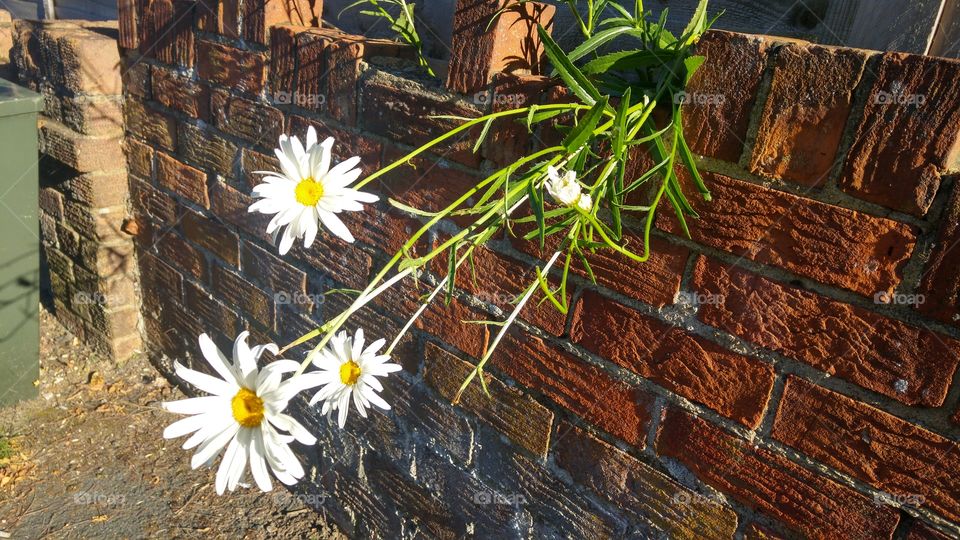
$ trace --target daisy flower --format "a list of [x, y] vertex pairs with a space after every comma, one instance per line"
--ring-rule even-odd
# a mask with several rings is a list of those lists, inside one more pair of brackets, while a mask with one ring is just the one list
[[311, 405], [323, 400], [322, 414], [338, 411], [338, 423], [341, 428], [345, 425], [351, 398], [361, 416], [366, 417], [366, 409], [374, 405], [388, 411], [391, 406], [376, 393], [384, 390], [377, 377], [383, 377], [390, 373], [400, 370], [402, 366], [387, 362], [390, 356], [376, 354], [386, 342], [382, 338], [364, 347], [365, 343], [363, 329], [358, 329], [354, 338], [349, 338], [346, 332], [340, 332], [331, 339], [330, 344], [313, 359], [313, 364], [321, 370], [301, 375], [310, 379], [310, 383], [304, 382], [305, 387], [323, 386], [310, 400]]
[[255, 173], [265, 175], [264, 182], [254, 187], [252, 195], [260, 199], [250, 206], [249, 211], [275, 215], [267, 226], [267, 232], [273, 235], [274, 244], [279, 241], [279, 253], [283, 255], [287, 253], [296, 239], [303, 237], [305, 247], [309, 248], [316, 238], [320, 223], [335, 235], [348, 242], [354, 242], [354, 237], [336, 214], [346, 211], [361, 211], [364, 203], [376, 202], [379, 198], [375, 195], [347, 187], [358, 179], [362, 171], [357, 167], [361, 159], [355, 156], [331, 167], [331, 153], [334, 141], [331, 136], [318, 144], [316, 131], [311, 125], [307, 132], [305, 148], [296, 136], [280, 135], [279, 146], [275, 151], [280, 163], [281, 172], [259, 171]]
[[592, 200], [589, 194], [582, 193], [581, 187], [576, 178], [576, 171], [568, 170], [562, 177], [554, 166], [548, 166], [548, 179], [546, 183], [546, 187], [549, 194], [559, 203], [569, 207], [577, 206], [582, 210], [586, 212], [590, 211], [592, 207]]
[[291, 379], [281, 382], [282, 374], [297, 371], [298, 363], [290, 360], [277, 360], [258, 370], [257, 361], [265, 350], [277, 354], [277, 346], [272, 344], [249, 347], [246, 342], [249, 332], [242, 332], [234, 342], [232, 362], [228, 360], [205, 333], [199, 337], [200, 348], [204, 357], [220, 378], [186, 368], [177, 361], [175, 368], [178, 377], [210, 395], [164, 403], [163, 407], [172, 413], [190, 415], [173, 423], [164, 430], [163, 437], [170, 439], [192, 434], [183, 445], [184, 449], [199, 448], [190, 461], [193, 469], [205, 464], [212, 465], [215, 458], [227, 447], [216, 475], [216, 492], [222, 495], [226, 489], [233, 491], [244, 476], [248, 464], [256, 485], [263, 491], [271, 491], [272, 484], [268, 469], [284, 484], [293, 485], [304, 476], [304, 470], [288, 444], [295, 440], [307, 445], [315, 444], [316, 440], [299, 422], [283, 412], [291, 398], [302, 388], [302, 383], [294, 386]]

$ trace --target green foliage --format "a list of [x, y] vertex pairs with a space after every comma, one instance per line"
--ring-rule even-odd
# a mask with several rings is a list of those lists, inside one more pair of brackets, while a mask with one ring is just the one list
[[[448, 303], [454, 294], [458, 268], [472, 257], [474, 250], [498, 234], [522, 234], [523, 238], [554, 250], [549, 262], [536, 270], [536, 277], [516, 300], [512, 314], [498, 325], [500, 329], [460, 392], [478, 375], [512, 322], [535, 292], [564, 314], [571, 304], [568, 283], [571, 268], [578, 264], [591, 281], [595, 278], [587, 257], [594, 252], [608, 250], [641, 264], [650, 258], [650, 234], [657, 210], [666, 198], [685, 233], [689, 234], [687, 219], [697, 217], [678, 178], [678, 167], [686, 170], [701, 198], [711, 199], [682, 131], [682, 96], [687, 83], [705, 59], [691, 54], [691, 48], [712, 23], [706, 14], [707, 0], [701, 0], [689, 24], [678, 38], [664, 28], [665, 12], [653, 23], [641, 0], [636, 0], [632, 12], [609, 0], [586, 0], [585, 15], [581, 14], [576, 0], [567, 0], [585, 41], [567, 54], [541, 26], [537, 31], [556, 75], [575, 99], [572, 103], [537, 104], [493, 113], [476, 118], [456, 118], [463, 123], [362, 180], [353, 187], [360, 188], [442, 142], [474, 128], [481, 129], [473, 151], [479, 151], [494, 122], [520, 122], [532, 131], [542, 126], [562, 132], [562, 144], [538, 150], [490, 174], [443, 210], [428, 213], [391, 200], [393, 206], [426, 220], [422, 228], [414, 233], [347, 310], [298, 342], [325, 334], [313, 351], [318, 351], [350, 316], [392, 281], [423, 270], [436, 257], [447, 253], [446, 274], [400, 334], [406, 331], [441, 290]], [[443, 218], [466, 215], [475, 217], [472, 223], [424, 255], [412, 256], [416, 242]], [[576, 173], [575, 199], [563, 200], [548, 180], [552, 168]], [[630, 245], [623, 233], [625, 219], [643, 226], [643, 245]], [[632, 160], [644, 149], [653, 164], [640, 172]], [[670, 115], [670, 121], [659, 126], [652, 115], [656, 108]], [[629, 43], [625, 50], [606, 53], [605, 48], [615, 40]], [[560, 284], [555, 289], [546, 277], [557, 263]], [[626, 203], [632, 193], [644, 199], [643, 204]], [[376, 0], [362, 0], [356, 4], [376, 5]]]
[[9, 439], [5, 437], [0, 437], [0, 460], [12, 458], [15, 453], [13, 446]]
[[[427, 73], [432, 76], [436, 76], [423, 54], [423, 44], [415, 25], [414, 8], [415, 4], [406, 2], [406, 0], [357, 0], [341, 10], [338, 17], [348, 10], [366, 5], [366, 9], [362, 9], [358, 12], [363, 15], [379, 18], [388, 22], [391, 29], [401, 41], [410, 45], [415, 49], [420, 66], [426, 69]], [[394, 6], [397, 14], [392, 14], [389, 6]]]

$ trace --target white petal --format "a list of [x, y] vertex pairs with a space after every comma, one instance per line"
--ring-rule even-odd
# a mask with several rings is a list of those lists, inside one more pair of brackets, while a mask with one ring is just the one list
[[237, 453], [240, 447], [239, 436], [233, 438], [230, 442], [224, 454], [216, 475], [215, 486], [217, 494], [221, 496], [225, 492], [231, 472], [234, 460], [237, 458]]
[[194, 415], [204, 413], [209, 411], [224, 403], [224, 397], [220, 396], [204, 396], [163, 403], [162, 406], [166, 411], [177, 414], [185, 414]]
[[206, 360], [225, 381], [232, 381], [238, 384], [237, 373], [232, 369], [231, 364], [208, 335], [205, 333], [200, 335], [198, 339], [201, 351]]
[[306, 138], [306, 150], [310, 149], [317, 144], [317, 133], [313, 125], [308, 127]]
[[214, 377], [185, 367], [178, 362], [175, 362], [175, 371], [177, 376], [186, 382], [191, 384], [201, 391], [214, 395], [227, 396], [231, 396], [236, 393], [237, 389], [235, 384]]
[[209, 420], [205, 415], [199, 414], [178, 420], [163, 430], [163, 438], [170, 439], [180, 437], [187, 434], [192, 433], [204, 427]]
[[344, 428], [347, 418], [349, 405], [350, 393], [348, 392], [344, 392], [338, 404], [339, 409], [338, 422], [339, 427]]
[[319, 144], [319, 159], [316, 165], [312, 170], [313, 177], [318, 181], [320, 181], [327, 175], [330, 168], [330, 164], [332, 159], [332, 149], [334, 142], [333, 137], [329, 137]]
[[343, 222], [334, 214], [327, 211], [319, 211], [319, 216], [325, 227], [332, 233], [347, 242], [352, 243], [354, 242], [354, 238]]
[[234, 424], [216, 436], [204, 442], [199, 448], [197, 452], [191, 459], [191, 466], [195, 469], [207, 462], [223, 449], [224, 446], [236, 435], [240, 428], [239, 424]]
[[286, 228], [281, 235], [281, 239], [278, 248], [278, 252], [280, 256], [287, 254], [293, 245], [295, 238], [294, 229], [292, 225]]
[[250, 348], [246, 341], [249, 335], [249, 331], [242, 331], [236, 338], [234, 342], [233, 353], [233, 358], [234, 364], [238, 370], [241, 381], [246, 388], [250, 388], [254, 384], [257, 368], [256, 358], [254, 353]]
[[250, 469], [255, 482], [260, 490], [264, 492], [268, 492], [272, 490], [272, 483], [267, 468], [263, 438], [263, 433], [259, 430], [254, 430], [252, 434], [252, 443], [249, 448], [250, 452]]
[[327, 174], [329, 176], [334, 176], [334, 177], [342, 175], [355, 168], [360, 163], [361, 159], [359, 156], [354, 156], [334, 166]]

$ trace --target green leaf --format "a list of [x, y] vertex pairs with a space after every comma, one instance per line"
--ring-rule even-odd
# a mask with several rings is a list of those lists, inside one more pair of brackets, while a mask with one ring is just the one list
[[622, 35], [638, 35], [638, 30], [634, 27], [625, 25], [604, 30], [596, 34], [581, 44], [572, 51], [567, 56], [571, 62], [573, 62], [592, 52], [601, 46], [614, 39]]
[[392, 198], [388, 198], [388, 202], [393, 206], [403, 211], [419, 216], [432, 218], [441, 215], [441, 212], [431, 212], [418, 209], [400, 202]]
[[537, 30], [546, 54], [557, 72], [573, 93], [585, 103], [592, 106], [600, 98], [600, 93], [586, 77], [572, 62], [542, 26], [538, 25]]
[[668, 51], [636, 50], [628, 50], [610, 53], [598, 57], [585, 64], [582, 69], [583, 73], [587, 75], [603, 74], [609, 71], [621, 71], [640, 68], [657, 67], [672, 62], [676, 54]]
[[580, 121], [567, 135], [562, 143], [567, 149], [571, 154], [585, 144], [591, 137], [603, 115], [608, 103], [609, 97], [604, 95], [583, 117]]
[[540, 248], [543, 249], [545, 240], [545, 228], [544, 205], [543, 197], [538, 192], [538, 191], [534, 185], [534, 181], [530, 180], [527, 185], [528, 193], [532, 209], [535, 215]]
[[482, 143], [485, 139], [493, 122], [494, 118], [491, 118], [485, 122], [481, 132], [478, 137], [473, 147], [473, 153], [477, 153]]
[[682, 34], [685, 46], [694, 43], [707, 26], [707, 14], [706, 12], [708, 0], [700, 0], [696, 9], [691, 19]]
[[707, 57], [696, 55], [694, 56], [690, 56], [684, 59], [685, 73], [684, 84], [688, 83], [698, 68], [703, 64]]

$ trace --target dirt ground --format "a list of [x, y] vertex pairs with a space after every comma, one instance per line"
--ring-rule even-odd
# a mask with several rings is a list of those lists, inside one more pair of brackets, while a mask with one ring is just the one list
[[89, 352], [43, 308], [41, 312], [41, 363], [40, 398], [0, 410], [0, 539], [83, 538], [343, 538], [342, 534], [320, 514], [305, 506], [302, 500], [280, 488], [266, 495], [251, 487], [218, 498], [214, 490], [214, 469], [190, 470], [188, 452], [180, 449], [181, 440], [164, 441], [160, 433], [176, 417], [160, 409], [159, 402], [183, 398], [182, 393], [163, 379], [142, 356], [118, 366]]

